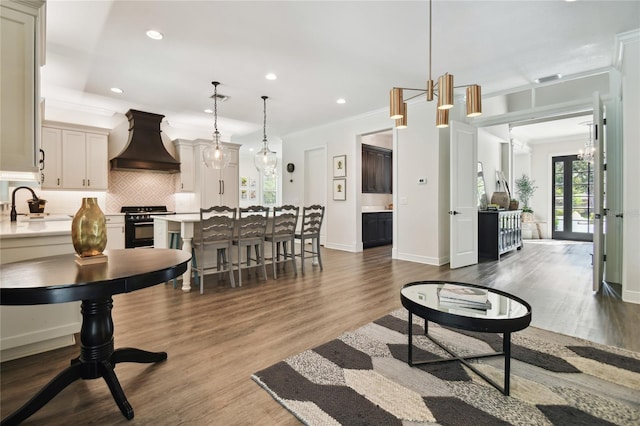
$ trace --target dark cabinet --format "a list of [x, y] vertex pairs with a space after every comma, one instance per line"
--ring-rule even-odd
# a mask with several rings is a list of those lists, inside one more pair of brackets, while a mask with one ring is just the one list
[[384, 245], [392, 244], [393, 240], [393, 229], [392, 225], [393, 217], [392, 212], [379, 212], [375, 213], [362, 213], [362, 232], [363, 248], [367, 248]]
[[392, 193], [392, 151], [384, 148], [363, 144], [362, 147], [362, 193]]
[[510, 211], [482, 211], [478, 212], [478, 253], [479, 257], [494, 259], [499, 259], [501, 255], [509, 251], [522, 248], [522, 243], [521, 210], [512, 210]]

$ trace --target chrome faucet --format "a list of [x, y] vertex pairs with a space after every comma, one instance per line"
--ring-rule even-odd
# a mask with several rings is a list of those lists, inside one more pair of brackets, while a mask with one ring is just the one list
[[21, 186], [16, 188], [15, 188], [12, 193], [12, 202], [10, 216], [10, 221], [17, 221], [17, 214], [15, 202], [15, 194], [18, 190], [22, 189], [26, 189], [30, 191], [32, 193], [33, 199], [34, 201], [38, 201], [39, 199], [31, 188], [26, 186]]

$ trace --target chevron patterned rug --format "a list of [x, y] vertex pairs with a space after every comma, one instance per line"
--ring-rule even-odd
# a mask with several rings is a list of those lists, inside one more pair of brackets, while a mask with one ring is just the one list
[[[530, 327], [512, 335], [511, 396], [505, 396], [457, 361], [410, 367], [407, 363], [407, 310], [401, 309], [327, 343], [289, 358], [254, 374], [252, 378], [305, 425], [501, 425], [640, 425], [640, 354]], [[455, 331], [429, 323], [429, 333], [461, 355], [502, 350], [501, 335]], [[414, 359], [445, 358], [449, 355], [425, 337], [422, 320], [414, 316]], [[474, 361], [474, 366], [498, 383], [503, 383], [503, 356]]]

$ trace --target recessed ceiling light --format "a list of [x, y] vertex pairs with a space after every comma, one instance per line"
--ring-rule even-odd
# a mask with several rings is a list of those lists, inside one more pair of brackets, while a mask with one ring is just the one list
[[269, 73], [265, 75], [265, 78], [268, 80], [275, 80], [277, 79], [277, 75], [273, 73]]
[[212, 114], [213, 112], [213, 110], [209, 109], [205, 109], [204, 112], [208, 114]]
[[163, 38], [163, 34], [158, 31], [154, 30], [148, 30], [146, 33], [146, 35], [150, 38], [154, 40], [162, 40]]
[[109, 89], [114, 93], [121, 94], [123, 93], [123, 90], [119, 88], [115, 87], [113, 87]]
[[336, 103], [341, 104], [345, 104], [346, 102], [346, 100], [342, 98], [341, 98], [337, 100]]
[[254, 148], [249, 148], [249, 151], [252, 152], [254, 151]]

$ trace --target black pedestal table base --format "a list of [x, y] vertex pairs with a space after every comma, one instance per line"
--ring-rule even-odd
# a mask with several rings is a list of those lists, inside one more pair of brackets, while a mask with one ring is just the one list
[[[451, 358], [442, 358], [433, 360], [413, 361], [413, 347], [412, 343], [413, 339], [412, 324], [413, 314], [409, 311], [408, 318], [408, 364], [412, 366], [454, 361], [459, 361], [487, 382], [507, 396], [509, 395], [510, 389], [510, 349], [511, 343], [510, 339], [511, 333], [507, 332], [503, 333], [503, 351], [463, 356], [458, 355], [440, 342], [428, 334], [428, 320], [424, 319], [425, 336], [449, 354]], [[481, 372], [466, 360], [478, 359], [497, 356], [504, 356], [504, 386], [501, 386], [493, 380]]]
[[66, 387], [78, 379], [88, 380], [103, 377], [116, 403], [125, 417], [130, 420], [134, 417], [134, 411], [129, 403], [114, 371], [115, 365], [122, 362], [151, 363], [167, 360], [167, 352], [149, 352], [133, 348], [125, 348], [114, 350], [112, 311], [112, 298], [105, 299], [82, 301], [81, 310], [83, 319], [80, 336], [81, 340], [81, 349], [79, 357], [71, 361], [71, 365], [62, 371], [25, 404], [13, 413], [1, 421], [3, 426], [15, 425], [25, 420], [41, 408]]

